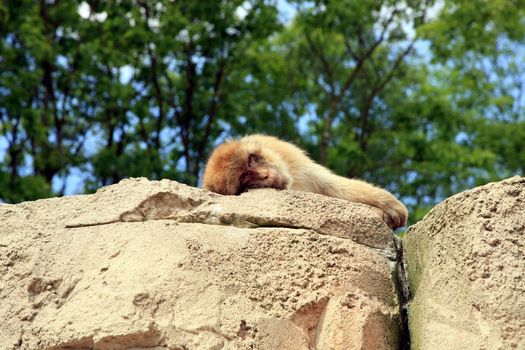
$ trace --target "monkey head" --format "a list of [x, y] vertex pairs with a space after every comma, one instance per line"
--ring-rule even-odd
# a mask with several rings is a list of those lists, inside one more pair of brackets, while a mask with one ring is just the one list
[[284, 163], [276, 153], [254, 144], [245, 144], [239, 141], [229, 141], [216, 148], [210, 157], [206, 166], [203, 178], [203, 188], [220, 194], [229, 195], [237, 195], [250, 189], [255, 188], [267, 188], [284, 189], [289, 188], [291, 182], [291, 178]]

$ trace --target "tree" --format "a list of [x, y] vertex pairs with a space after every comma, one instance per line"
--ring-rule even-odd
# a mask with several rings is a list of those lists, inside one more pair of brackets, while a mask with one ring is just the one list
[[266, 37], [279, 28], [275, 7], [262, 1], [235, 1], [196, 3], [192, 1], [163, 1], [153, 2], [139, 0], [132, 2], [71, 1], [67, 2], [41, 1], [37, 3], [29, 1], [9, 2], [3, 8], [0, 85], [0, 110], [1, 132], [7, 142], [7, 153], [1, 165], [2, 198], [9, 202], [50, 196], [53, 190], [59, 195], [64, 193], [66, 182], [58, 190], [55, 185], [75, 167], [86, 172], [88, 191], [115, 182], [127, 176], [169, 177], [196, 184], [203, 163], [214, 141], [235, 118], [226, 108], [233, 106], [227, 84], [231, 72], [243, 60], [249, 44]]
[[[62, 63], [67, 56], [74, 60], [76, 56], [74, 34], [68, 30], [75, 22], [76, 5], [72, 2], [50, 5], [46, 2], [21, 1], [8, 3], [2, 10], [5, 14], [2, 28], [0, 82], [0, 112], [1, 132], [7, 142], [7, 155], [1, 165], [0, 180], [2, 190], [1, 197], [9, 202], [46, 197], [51, 195], [52, 180], [58, 177], [67, 176], [69, 167], [77, 165], [83, 161], [82, 148], [88, 126], [87, 120], [83, 118], [82, 106], [78, 104], [79, 98], [76, 94], [81, 87], [77, 79], [78, 67], [74, 64], [66, 66]], [[63, 188], [58, 190], [58, 194], [63, 194]]]
[[[268, 45], [275, 56], [287, 58], [265, 70], [270, 79], [254, 79], [257, 85], [270, 84], [270, 90], [279, 91], [278, 98], [265, 98], [260, 110], [277, 111], [284, 115], [283, 119], [295, 122], [297, 137], [313, 157], [340, 174], [351, 177], [362, 177], [387, 187], [402, 197], [413, 210], [412, 222], [417, 221], [436, 203], [452, 194], [475, 185], [507, 176], [520, 168], [522, 138], [513, 136], [522, 122], [499, 124], [491, 116], [491, 111], [511, 102], [516, 117], [524, 104], [523, 100], [510, 98], [503, 91], [520, 94], [524, 74], [518, 72], [519, 64], [497, 69], [488, 76], [475, 69], [494, 53], [502, 63], [516, 59], [514, 51], [479, 49], [483, 45], [451, 49], [441, 48], [436, 45], [469, 45], [474, 34], [467, 28], [460, 29], [464, 23], [477, 23], [479, 14], [466, 2], [462, 4], [467, 10], [456, 10], [455, 5], [429, 2], [347, 2], [298, 2], [298, 12], [292, 24]], [[513, 14], [512, 34], [506, 34], [504, 26], [495, 26], [494, 40], [478, 38], [490, 46], [506, 37], [519, 38], [521, 16]], [[484, 2], [480, 8], [487, 23], [504, 19]], [[505, 9], [503, 13], [516, 11], [512, 4], [501, 2], [497, 6]], [[441, 31], [455, 32], [448, 39], [439, 41]], [[450, 19], [456, 12], [460, 11], [462, 19]], [[436, 52], [425, 50], [428, 40]], [[503, 143], [495, 133], [507, 135]], [[506, 44], [515, 47], [520, 42], [514, 41]], [[454, 52], [458, 56], [446, 56], [446, 52]], [[470, 56], [479, 58], [469, 64]], [[301, 121], [309, 120], [307, 129]], [[423, 47], [422, 54], [415, 47]], [[251, 89], [249, 95], [258, 94]], [[428, 17], [428, 12], [438, 13]]]
[[258, 132], [276, 135], [302, 146], [317, 160], [345, 177], [360, 177], [388, 188], [410, 205], [414, 223], [434, 204], [458, 191], [515, 174], [523, 174], [525, 161], [524, 72], [525, 4], [523, 0], [401, 1], [395, 0], [291, 1], [287, 4], [295, 9], [290, 22], [280, 23], [277, 8], [284, 3], [264, 0], [192, 1], [37, 1], [4, 1], [0, 9], [0, 200], [12, 202], [71, 193], [67, 179], [82, 172], [82, 191], [91, 191], [129, 176], [165, 177], [196, 185], [206, 159], [213, 146], [228, 137]]
[[421, 29], [422, 34], [431, 44], [434, 65], [448, 73], [441, 76], [440, 83], [453, 91], [451, 101], [457, 110], [470, 117], [470, 122], [462, 141], [474, 148], [483, 150], [492, 154], [493, 159], [491, 164], [472, 175], [472, 185], [510, 176], [525, 173], [524, 139], [525, 125], [525, 65], [525, 0], [507, 0], [487, 1], [478, 0], [474, 1], [444, 1], [437, 20]]

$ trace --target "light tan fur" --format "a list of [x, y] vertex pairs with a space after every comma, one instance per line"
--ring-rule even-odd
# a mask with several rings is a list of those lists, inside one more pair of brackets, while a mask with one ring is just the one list
[[238, 140], [229, 141], [219, 146], [211, 155], [206, 167], [203, 178], [203, 188], [219, 193], [229, 195], [238, 194], [250, 188], [271, 187], [279, 189], [290, 189], [311, 192], [369, 205], [375, 208], [389, 226], [394, 229], [406, 225], [408, 214], [406, 207], [389, 192], [361, 180], [350, 179], [336, 175], [326, 168], [316, 163], [307, 156], [304, 151], [292, 144], [271, 136], [259, 135], [251, 135]]

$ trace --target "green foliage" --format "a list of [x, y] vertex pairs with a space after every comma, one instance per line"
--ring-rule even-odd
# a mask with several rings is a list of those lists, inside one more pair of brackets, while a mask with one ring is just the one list
[[0, 198], [5, 201], [15, 203], [24, 201], [29, 198], [32, 200], [45, 198], [53, 196], [50, 186], [43, 177], [30, 175], [26, 176], [17, 176], [11, 184], [8, 174], [2, 172], [0, 175]]
[[276, 135], [305, 147], [313, 158], [344, 176], [364, 178], [388, 188], [402, 198], [411, 208], [411, 223], [421, 219], [432, 206], [449, 195], [485, 182], [525, 172], [525, 146], [525, 4], [523, 0], [427, 1], [291, 1], [286, 4], [295, 10], [289, 23], [279, 23], [278, 3], [263, 0], [193, 1], [40, 1], [4, 1], [0, 6], [0, 201], [17, 202], [73, 192], [66, 184], [74, 177], [87, 192], [130, 176], [145, 176], [152, 179], [171, 178], [196, 186], [210, 149], [227, 137], [257, 132]]

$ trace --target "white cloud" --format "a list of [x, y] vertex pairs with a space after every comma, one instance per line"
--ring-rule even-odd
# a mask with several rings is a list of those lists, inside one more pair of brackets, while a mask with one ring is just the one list
[[91, 14], [90, 6], [86, 3], [88, 2], [82, 2], [78, 7], [77, 11], [79, 15], [83, 18], [88, 19], [90, 16], [90, 12]]
[[119, 79], [122, 85], [123, 84], [128, 84], [133, 77], [135, 70], [131, 65], [126, 65], [119, 68]]
[[176, 39], [178, 40], [186, 43], [189, 42], [189, 33], [187, 29], [183, 29], [177, 34]]
[[77, 13], [83, 18], [88, 19], [91, 21], [104, 22], [107, 18], [107, 14], [104, 10], [104, 12], [96, 13], [92, 13], [91, 9], [88, 3], [84, 1], [78, 6], [77, 11]]
[[250, 10], [251, 10], [252, 6], [253, 5], [246, 1], [241, 4], [241, 5], [237, 7], [235, 11], [235, 15], [239, 20], [243, 20], [247, 15]]
[[94, 20], [98, 22], [103, 22], [105, 21], [107, 17], [107, 13], [106, 12], [102, 12], [100, 13], [96, 13], [92, 15], [93, 20]]

